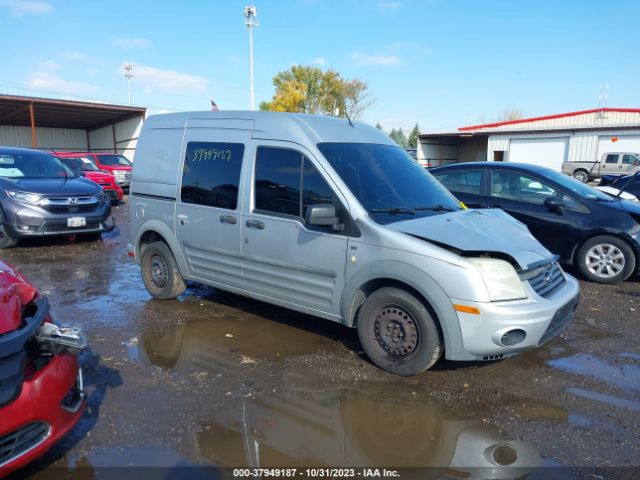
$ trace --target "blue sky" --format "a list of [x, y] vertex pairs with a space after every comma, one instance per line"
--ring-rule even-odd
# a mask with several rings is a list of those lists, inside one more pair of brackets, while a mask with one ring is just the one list
[[[255, 0], [260, 24], [254, 31], [256, 103], [272, 98], [272, 75], [293, 65], [314, 64], [322, 68], [333, 68], [348, 78], [365, 80], [377, 102], [362, 118], [372, 124], [379, 120], [386, 129], [419, 123], [423, 131], [449, 129], [494, 118], [504, 109], [517, 108], [528, 117], [597, 107], [601, 85], [609, 83], [608, 106], [640, 108], [640, 3], [636, 0], [601, 1], [589, 0], [474, 1], [452, 0]], [[0, 93], [94, 100], [127, 103], [127, 88], [121, 65], [126, 61], [134, 63], [133, 104], [147, 106], [151, 112], [207, 109], [210, 97], [223, 109], [249, 109], [248, 36], [241, 11], [248, 2], [235, 0], [144, 1], [0, 0], [0, 32], [5, 42], [0, 52]]]

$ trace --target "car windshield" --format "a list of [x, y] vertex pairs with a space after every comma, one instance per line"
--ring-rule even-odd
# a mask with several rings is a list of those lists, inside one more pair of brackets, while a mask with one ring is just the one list
[[104, 165], [115, 166], [131, 166], [131, 162], [125, 157], [121, 155], [104, 155], [102, 154], [98, 156], [100, 163]]
[[77, 158], [62, 158], [60, 159], [66, 166], [75, 171], [101, 171], [89, 158], [83, 157], [79, 157]]
[[57, 158], [49, 154], [43, 152], [33, 151], [34, 152], [6, 153], [0, 152], [0, 178], [19, 180], [19, 179], [50, 178], [75, 178], [76, 174], [68, 168]]
[[581, 182], [563, 173], [548, 169], [545, 169], [545, 176], [551, 180], [557, 183], [581, 197], [592, 200], [609, 201], [613, 201], [612, 197]]
[[458, 201], [440, 183], [401, 148], [394, 145], [354, 143], [319, 143], [318, 148], [361, 204], [369, 213], [376, 222], [384, 224], [425, 216], [435, 215], [462, 209]]

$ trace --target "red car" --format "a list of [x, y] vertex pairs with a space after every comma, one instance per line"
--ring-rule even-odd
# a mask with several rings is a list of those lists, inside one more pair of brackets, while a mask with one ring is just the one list
[[111, 153], [79, 152], [56, 152], [56, 156], [60, 158], [86, 158], [91, 160], [98, 168], [106, 173], [109, 173], [115, 176], [117, 185], [124, 190], [128, 190], [131, 182], [132, 164], [127, 158], [122, 155]]
[[0, 478], [28, 463], [43, 454], [75, 425], [83, 413], [86, 395], [83, 390], [82, 374], [76, 357], [86, 346], [85, 337], [80, 330], [59, 327], [53, 323], [49, 313], [49, 305], [46, 297], [39, 295], [35, 288], [19, 273], [0, 260]]
[[90, 159], [83, 157], [73, 158], [58, 157], [63, 163], [77, 174], [89, 179], [100, 185], [113, 204], [119, 203], [123, 197], [123, 192], [120, 186], [117, 185], [115, 177], [108, 173], [101, 171]]

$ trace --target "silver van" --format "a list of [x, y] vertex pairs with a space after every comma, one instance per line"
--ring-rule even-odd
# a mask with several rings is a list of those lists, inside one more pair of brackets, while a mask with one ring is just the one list
[[152, 116], [145, 121], [135, 155], [130, 197], [132, 254], [141, 266], [143, 281], [151, 295], [162, 300], [174, 298], [182, 292], [188, 279], [357, 328], [362, 347], [375, 365], [399, 375], [412, 375], [430, 368], [443, 354], [449, 360], [496, 360], [539, 346], [557, 335], [570, 322], [578, 303], [579, 283], [561, 270], [556, 258], [531, 236], [526, 226], [499, 210], [468, 210], [409, 155], [376, 128], [338, 118], [270, 112], [223, 112], [182, 113]]

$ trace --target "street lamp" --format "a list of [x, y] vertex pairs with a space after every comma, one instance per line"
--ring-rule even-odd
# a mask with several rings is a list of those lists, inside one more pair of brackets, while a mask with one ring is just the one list
[[131, 79], [135, 76], [132, 72], [134, 66], [130, 63], [125, 63], [124, 67], [123, 67], [125, 71], [124, 75], [127, 79], [128, 85], [128, 104], [131, 105]]
[[250, 74], [250, 94], [251, 110], [255, 110], [254, 89], [253, 57], [253, 42], [252, 29], [260, 24], [258, 22], [256, 19], [257, 14], [256, 7], [252, 5], [249, 5], [244, 8], [245, 23], [248, 28], [249, 32], [249, 52]]

